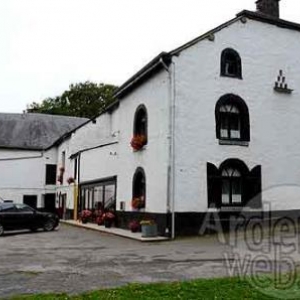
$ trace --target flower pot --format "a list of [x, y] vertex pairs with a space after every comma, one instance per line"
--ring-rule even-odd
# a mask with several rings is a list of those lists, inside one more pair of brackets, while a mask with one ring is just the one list
[[88, 219], [84, 219], [86, 218], [82, 219], [82, 223], [85, 224], [89, 223], [88, 222]]
[[141, 226], [142, 232], [142, 237], [156, 237], [157, 235], [157, 224], [146, 224], [148, 225], [143, 225]]
[[112, 221], [110, 220], [104, 220], [104, 224], [105, 228], [111, 228], [112, 224]]

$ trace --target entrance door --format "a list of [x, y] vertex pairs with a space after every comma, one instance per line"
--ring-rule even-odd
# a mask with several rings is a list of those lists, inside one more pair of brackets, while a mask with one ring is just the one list
[[24, 195], [23, 198], [23, 203], [35, 209], [37, 209], [37, 196], [35, 195]]
[[46, 194], [44, 198], [44, 208], [46, 212], [50, 212], [54, 213], [56, 212], [55, 203], [56, 194]]
[[61, 194], [59, 197], [59, 205], [58, 212], [59, 216], [61, 219], [65, 219], [66, 217], [66, 199], [67, 195], [65, 194]]

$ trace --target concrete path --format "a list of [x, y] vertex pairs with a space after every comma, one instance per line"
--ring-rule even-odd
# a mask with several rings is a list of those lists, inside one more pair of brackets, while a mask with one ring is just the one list
[[182, 239], [171, 242], [155, 243], [145, 243], [65, 225], [61, 225], [58, 231], [47, 233], [43, 232], [29, 233], [8, 234], [0, 238], [0, 297], [6, 297], [13, 294], [57, 292], [80, 293], [89, 290], [122, 285], [132, 282], [143, 282], [172, 281], [203, 277], [226, 276], [226, 270], [223, 264], [223, 252], [225, 248], [217, 246], [217, 242], [212, 238], [202, 238]]

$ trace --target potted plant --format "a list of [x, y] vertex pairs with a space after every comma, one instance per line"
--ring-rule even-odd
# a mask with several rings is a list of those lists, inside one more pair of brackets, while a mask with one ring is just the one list
[[70, 186], [70, 184], [75, 182], [74, 178], [73, 177], [69, 177], [67, 180], [67, 182]]
[[109, 211], [103, 214], [104, 227], [105, 226], [106, 228], [110, 228], [112, 225], [115, 219], [115, 216], [113, 212]]
[[145, 203], [144, 196], [139, 196], [141, 197], [135, 197], [133, 198], [131, 203], [132, 207], [133, 208], [138, 210], [144, 208], [145, 208]]
[[147, 143], [147, 139], [145, 135], [141, 134], [137, 134], [139, 135], [134, 135], [132, 139], [131, 140], [130, 144], [134, 151], [138, 151], [142, 149]]
[[62, 175], [58, 175], [57, 180], [61, 185], [63, 182], [63, 176]]
[[139, 232], [140, 230], [140, 224], [137, 220], [133, 220], [129, 222], [129, 228], [131, 231], [132, 232]]
[[102, 210], [95, 210], [94, 214], [94, 218], [96, 222], [97, 226], [98, 224], [99, 226], [104, 224], [104, 214]]
[[89, 221], [92, 215], [92, 212], [89, 210], [83, 210], [82, 212], [81, 210], [80, 216], [82, 223], [85, 224]]
[[153, 220], [143, 220], [140, 222], [142, 233], [142, 237], [156, 237], [157, 235], [157, 225], [155, 221]]

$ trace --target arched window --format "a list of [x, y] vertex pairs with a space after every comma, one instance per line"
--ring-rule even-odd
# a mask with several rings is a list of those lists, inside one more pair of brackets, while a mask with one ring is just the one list
[[135, 173], [133, 179], [132, 198], [132, 208], [135, 209], [141, 209], [145, 208], [146, 204], [146, 179], [144, 170], [142, 168], [138, 168]]
[[207, 163], [207, 177], [208, 199], [208, 207], [247, 206], [254, 208], [260, 208], [262, 204], [261, 203], [261, 166], [257, 166], [250, 170], [244, 162], [238, 159], [228, 159], [221, 164], [218, 169], [213, 163]]
[[131, 143], [132, 148], [137, 151], [142, 149], [147, 143], [148, 141], [148, 137], [147, 126], [148, 120], [146, 107], [143, 105], [141, 105], [137, 108], [134, 119], [133, 133], [133, 137]]
[[228, 48], [224, 50], [223, 49], [221, 56], [221, 75], [223, 76], [239, 78], [241, 79], [242, 77], [242, 65], [240, 55], [235, 50]]
[[250, 141], [250, 132], [249, 113], [248, 108], [245, 102], [239, 97], [231, 94], [227, 94], [219, 99], [216, 105], [215, 113], [216, 121], [216, 135], [218, 139], [223, 140], [229, 140]]

